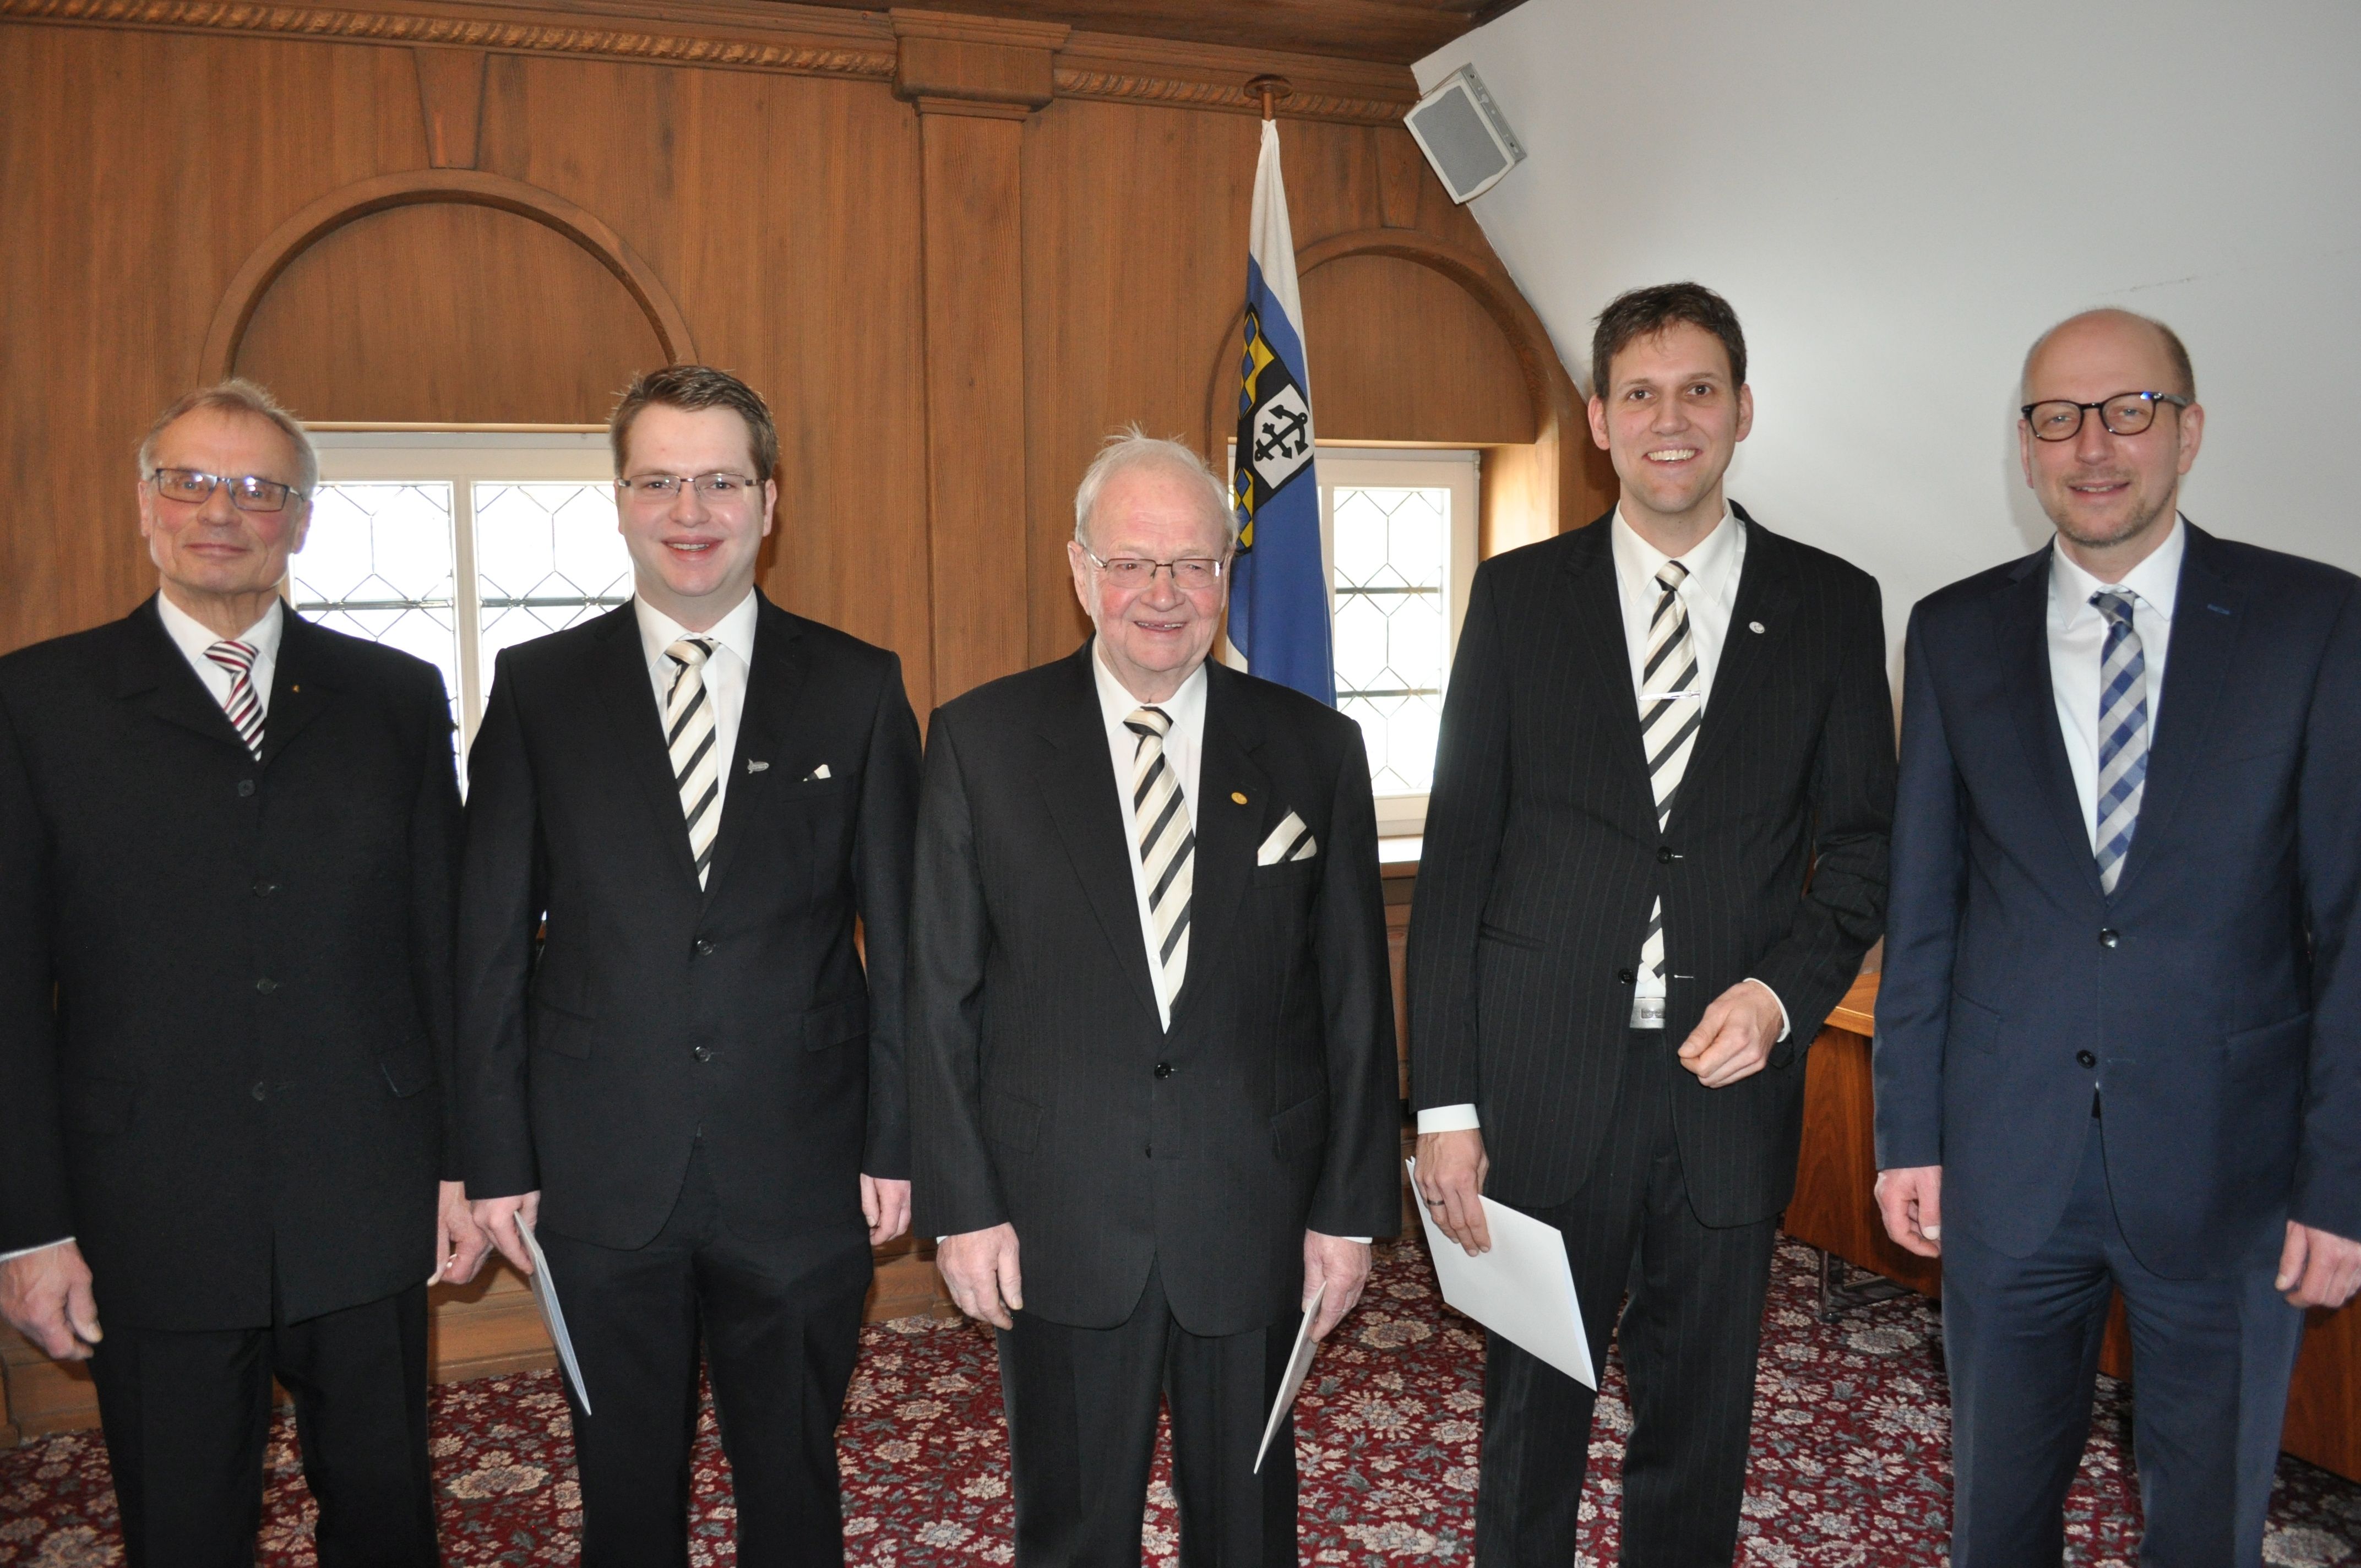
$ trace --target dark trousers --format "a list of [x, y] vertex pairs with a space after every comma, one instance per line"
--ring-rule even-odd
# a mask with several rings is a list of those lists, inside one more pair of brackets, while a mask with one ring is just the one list
[[2134, 1357], [2134, 1446], [2146, 1523], [2139, 1561], [2147, 1568], [2257, 1568], [2288, 1393], [2304, 1318], [2271, 1288], [2285, 1229], [2274, 1223], [2222, 1278], [2175, 1280], [2148, 1272], [2129, 1251], [2117, 1223], [2104, 1168], [2103, 1123], [2093, 1117], [2069, 1206], [2056, 1231], [2031, 1257], [2009, 1258], [1957, 1226], [1944, 1235], [1944, 1337], [1953, 1400], [1954, 1503], [1951, 1561], [1955, 1568], [2022, 1568], [2063, 1561], [2063, 1503], [2089, 1436], [2093, 1382], [2112, 1288], [2124, 1295]]
[[676, 1207], [657, 1236], [642, 1249], [609, 1249], [548, 1231], [539, 1234], [593, 1409], [587, 1414], [568, 1389], [583, 1506], [583, 1568], [654, 1568], [686, 1564], [692, 1449], [699, 1405], [699, 1354], [708, 1365], [723, 1448], [732, 1469], [738, 1563], [747, 1568], [841, 1563], [841, 1512], [835, 1433], [853, 1365], [873, 1258], [861, 1223], [781, 1238], [752, 1241], [731, 1233], [700, 1146], [693, 1155]]
[[269, 1328], [186, 1333], [110, 1325], [91, 1363], [130, 1568], [244, 1568], [255, 1562], [274, 1376], [293, 1397], [302, 1467], [319, 1509], [314, 1548], [323, 1568], [423, 1568], [440, 1563], [428, 1448], [426, 1292], [423, 1284], [379, 1301]]
[[[1622, 1478], [1621, 1561], [1646, 1568], [1729, 1568], [1734, 1556], [1746, 1469], [1759, 1337], [1777, 1221], [1725, 1228], [1704, 1226], [1690, 1205], [1672, 1123], [1672, 1074], [1684, 1072], [1664, 1031], [1633, 1031], [1609, 1139], [1584, 1186], [1565, 1204], [1528, 1212], [1564, 1232], [1594, 1367], [1605, 1368], [1610, 1329], [1620, 1339], [1632, 1415]], [[1568, 1568], [1576, 1560], [1579, 1505], [1589, 1449], [1595, 1392], [1496, 1335], [1488, 1335], [1475, 1556], [1487, 1568]], [[1616, 1310], [1628, 1285], [1631, 1292], [1618, 1328]]]
[[1154, 1268], [1130, 1320], [1111, 1329], [1071, 1328], [1021, 1311], [997, 1339], [1013, 1469], [1017, 1568], [1138, 1568], [1145, 1502], [1157, 1433], [1159, 1396], [1169, 1401], [1182, 1568], [1295, 1568], [1296, 1556], [1296, 1473], [1291, 1415], [1276, 1433], [1257, 1475], [1252, 1468], [1301, 1318], [1236, 1334], [1209, 1337], [1191, 1334], [1175, 1321]]

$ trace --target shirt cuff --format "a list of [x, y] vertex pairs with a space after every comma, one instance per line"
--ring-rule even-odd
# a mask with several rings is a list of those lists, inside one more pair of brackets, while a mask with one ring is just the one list
[[58, 1246], [71, 1245], [76, 1239], [71, 1235], [48, 1244], [16, 1250], [0, 1255], [0, 1265]]
[[1782, 1027], [1774, 1043], [1784, 1042], [1791, 1033], [1792, 1025], [1784, 1003], [1768, 983], [1753, 977], [1747, 977], [1747, 982], [1760, 986], [1769, 994], [1779, 1008], [1782, 1019]]
[[1420, 1110], [1417, 1114], [1417, 1132], [1421, 1135], [1457, 1131], [1478, 1130], [1480, 1124], [1476, 1105], [1472, 1102]]

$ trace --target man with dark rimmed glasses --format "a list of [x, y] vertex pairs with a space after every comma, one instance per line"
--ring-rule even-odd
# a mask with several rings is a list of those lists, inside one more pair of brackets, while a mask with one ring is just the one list
[[320, 1508], [314, 1545], [325, 1568], [438, 1563], [427, 1439], [426, 1285], [471, 1277], [486, 1247], [468, 1213], [448, 1135], [453, 906], [459, 814], [445, 687], [432, 665], [295, 618], [279, 592], [308, 525], [318, 466], [303, 430], [258, 387], [235, 380], [188, 394], [162, 415], [139, 447], [139, 521], [161, 589], [124, 620], [0, 659], [0, 1312], [51, 1355], [91, 1364], [130, 1564], [223, 1564], [254, 1560], [274, 1376], [293, 1396], [302, 1467]]

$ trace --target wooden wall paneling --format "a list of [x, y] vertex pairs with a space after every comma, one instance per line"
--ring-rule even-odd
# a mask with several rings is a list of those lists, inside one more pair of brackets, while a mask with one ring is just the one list
[[1484, 308], [1461, 287], [1433, 269], [1385, 255], [1341, 256], [1300, 278], [1318, 436], [1324, 440], [1410, 442], [1459, 445], [1529, 444], [1537, 438], [1537, 415], [1514, 350]]
[[434, 168], [475, 168], [478, 154], [487, 55], [483, 50], [418, 47], [411, 50], [418, 82], [429, 161]]

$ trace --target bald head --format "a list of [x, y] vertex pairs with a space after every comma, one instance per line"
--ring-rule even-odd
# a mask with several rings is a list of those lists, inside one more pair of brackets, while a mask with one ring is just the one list
[[2149, 384], [2124, 389], [2171, 392], [2194, 400], [2196, 396], [2192, 362], [2180, 336], [2161, 321], [2112, 306], [2086, 312], [2059, 322], [2038, 337], [2026, 355], [2021, 373], [2021, 394], [2027, 402], [2046, 394], [2035, 391], [2037, 375], [2052, 356], [2079, 357], [2088, 350], [2138, 356], [2134, 341], [2143, 339], [2158, 356], [2162, 372]]

